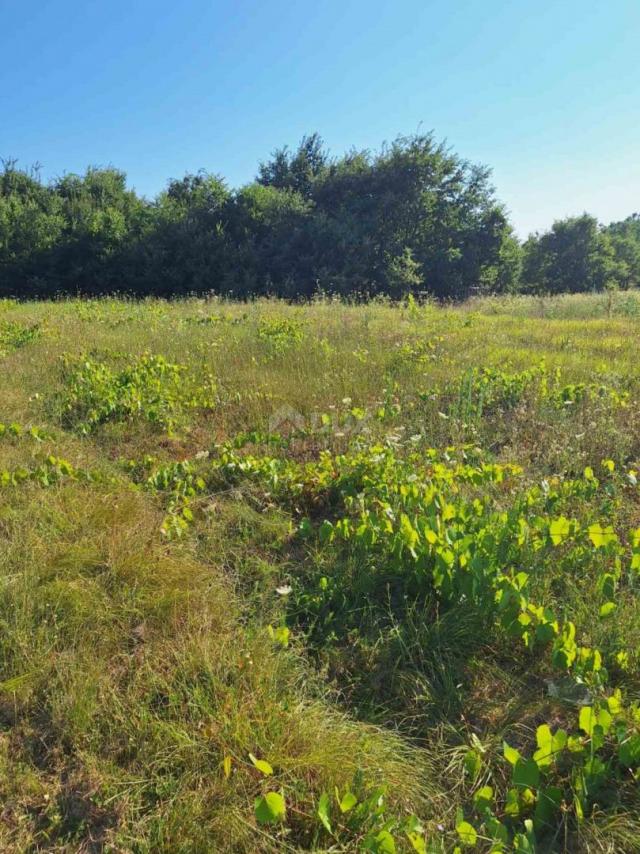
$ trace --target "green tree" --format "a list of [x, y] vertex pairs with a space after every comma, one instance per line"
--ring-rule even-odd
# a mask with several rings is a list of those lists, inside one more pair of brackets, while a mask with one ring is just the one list
[[507, 289], [514, 286], [517, 267], [508, 261], [508, 250], [514, 251], [513, 237], [503, 209], [495, 200], [488, 169], [467, 163], [435, 141], [430, 133], [399, 138], [376, 154], [365, 151], [353, 152], [334, 162], [314, 183], [312, 197], [318, 208], [334, 225], [334, 269], [352, 280], [355, 286], [373, 292], [394, 292], [395, 266], [389, 267], [389, 259], [398, 259], [408, 250], [420, 271], [420, 287], [440, 297], [461, 297], [482, 284]]
[[243, 188], [236, 194], [229, 208], [229, 234], [233, 255], [225, 276], [226, 290], [240, 296], [250, 293], [269, 294], [290, 297], [310, 295], [315, 290], [312, 203], [296, 190], [255, 183]]
[[640, 286], [640, 214], [635, 213], [623, 221], [610, 224], [605, 230], [611, 241], [616, 258], [620, 264], [621, 283], [621, 287], [635, 287]]
[[0, 176], [0, 283], [5, 291], [27, 296], [38, 288], [44, 272], [43, 259], [50, 259], [64, 232], [65, 222], [62, 200], [49, 188], [42, 185], [36, 169], [29, 172], [17, 169], [15, 161], [5, 161]]
[[165, 191], [159, 194], [151, 209], [152, 222], [130, 249], [138, 276], [138, 290], [169, 295], [220, 290], [228, 262], [227, 243], [227, 222], [232, 195], [221, 177], [203, 171], [170, 181]]
[[624, 266], [616, 256], [612, 240], [608, 234], [600, 228], [596, 219], [588, 214], [556, 221], [548, 233], [531, 235], [523, 247], [523, 259], [522, 280], [525, 289], [533, 292], [550, 293], [600, 291], [607, 287], [621, 285], [626, 274]]
[[317, 132], [303, 137], [298, 147], [293, 153], [286, 146], [276, 150], [268, 161], [260, 163], [257, 181], [263, 185], [283, 189], [292, 190], [303, 195], [306, 199], [310, 197], [314, 183], [326, 170], [330, 161], [322, 139]]

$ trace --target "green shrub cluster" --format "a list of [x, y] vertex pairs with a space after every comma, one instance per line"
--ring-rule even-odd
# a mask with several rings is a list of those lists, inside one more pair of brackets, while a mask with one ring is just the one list
[[119, 370], [102, 361], [96, 361], [90, 358], [70, 361], [65, 364], [65, 390], [58, 402], [61, 412], [62, 423], [86, 435], [107, 422], [126, 422], [140, 419], [172, 431], [186, 410], [212, 411], [215, 407], [215, 382], [211, 376], [196, 379], [188, 376], [188, 370], [185, 366], [168, 362], [164, 357], [146, 354]]
[[513, 288], [519, 267], [518, 248], [504, 211], [493, 195], [487, 168], [470, 165], [426, 134], [400, 138], [376, 153], [362, 151], [331, 159], [317, 134], [304, 139], [295, 153], [283, 148], [261, 166], [256, 181], [232, 192], [220, 177], [203, 172], [173, 181], [151, 202], [126, 187], [125, 175], [114, 169], [89, 169], [83, 176], [68, 175], [47, 185], [9, 161], [0, 175], [0, 294], [24, 298], [64, 293], [101, 294], [117, 292], [166, 295], [213, 292], [243, 297], [268, 293], [298, 299], [321, 291], [347, 295], [384, 293], [397, 297], [412, 291], [427, 291], [442, 297], [461, 297], [476, 287], [501, 291]]
[[[428, 622], [449, 611], [474, 610], [481, 616], [485, 641], [506, 645], [516, 642], [549, 680], [581, 690], [581, 707], [560, 698], [555, 719], [537, 725], [534, 742], [516, 750], [505, 741], [501, 757], [490, 757], [480, 742], [470, 742], [464, 765], [472, 786], [471, 802], [457, 813], [453, 835], [463, 847], [531, 852], [554, 841], [563, 826], [577, 826], [593, 811], [631, 797], [640, 775], [640, 708], [636, 699], [624, 697], [612, 674], [625, 672], [634, 651], [612, 641], [603, 651], [587, 643], [591, 630], [563, 616], [562, 601], [536, 600], [536, 577], [551, 576], [558, 563], [569, 573], [592, 579], [596, 609], [591, 620], [609, 621], [625, 591], [637, 591], [640, 566], [640, 528], [623, 540], [607, 521], [596, 521], [599, 506], [605, 513], [612, 498], [636, 483], [635, 471], [617, 472], [613, 461], [603, 460], [600, 479], [589, 467], [580, 478], [525, 486], [519, 466], [486, 462], [481, 452], [472, 447], [399, 456], [391, 446], [370, 446], [341, 455], [322, 454], [317, 462], [298, 463], [282, 456], [255, 456], [229, 445], [219, 448], [215, 458], [156, 467], [151, 459], [128, 468], [147, 489], [169, 495], [165, 535], [181, 535], [194, 520], [195, 500], [246, 483], [298, 516], [296, 537], [313, 552], [322, 552], [323, 563], [300, 568], [291, 583], [286, 623], [271, 632], [275, 642], [288, 646], [291, 630], [321, 655], [330, 647], [368, 640], [379, 646], [389, 628], [401, 633], [415, 612]], [[343, 815], [360, 803], [351, 832], [361, 851], [398, 851], [406, 842], [417, 852], [450, 850], [443, 840], [426, 840], [418, 818], [400, 819], [385, 811], [383, 793], [363, 799], [349, 791], [349, 807], [323, 793], [314, 820], [327, 832], [327, 839], [349, 839]], [[286, 824], [286, 788], [272, 789], [255, 802], [256, 820], [261, 824]], [[408, 678], [418, 667], [415, 650], [406, 646], [394, 664]], [[576, 502], [591, 509], [582, 520], [564, 514]], [[486, 783], [489, 775], [503, 781], [500, 793]], [[268, 778], [274, 773], [267, 761], [258, 765]], [[333, 816], [340, 820], [340, 832], [333, 828]]]
[[68, 175], [44, 185], [36, 172], [24, 171], [8, 160], [0, 174], [0, 295], [23, 298], [70, 294], [179, 295], [210, 292], [241, 297], [269, 294], [304, 299], [319, 292], [353, 296], [384, 294], [396, 299], [410, 293], [427, 293], [439, 298], [461, 298], [471, 294], [516, 292], [547, 293], [598, 291], [632, 287], [640, 283], [640, 221], [637, 214], [604, 229], [588, 214], [556, 222], [547, 233], [533, 235], [520, 246], [489, 182], [489, 170], [462, 160], [428, 134], [401, 137], [378, 152], [353, 151], [340, 158], [331, 158], [317, 134], [304, 138], [296, 150], [281, 149], [262, 165], [254, 182], [232, 191], [220, 176], [202, 171], [171, 182], [154, 200], [146, 200], [127, 188], [125, 174], [115, 169], [89, 168], [84, 175]]

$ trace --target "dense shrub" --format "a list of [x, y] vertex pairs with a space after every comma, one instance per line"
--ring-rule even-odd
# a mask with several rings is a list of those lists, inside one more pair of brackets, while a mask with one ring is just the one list
[[494, 198], [487, 169], [468, 164], [426, 135], [400, 138], [377, 153], [352, 152], [339, 159], [330, 159], [317, 135], [305, 138], [295, 152], [276, 151], [268, 162], [261, 164], [257, 182], [231, 192], [220, 178], [203, 172], [172, 181], [156, 199], [149, 202], [127, 189], [124, 174], [114, 169], [88, 169], [84, 176], [68, 175], [49, 184], [7, 162], [0, 177], [0, 292], [18, 297], [127, 291], [138, 294], [174, 294], [212, 291], [243, 296], [270, 293], [293, 298], [309, 296], [318, 291], [400, 295], [425, 289], [438, 296], [461, 296], [477, 285], [506, 291], [515, 285], [514, 243], [504, 211]]
[[636, 216], [603, 229], [588, 215], [556, 222], [550, 231], [519, 244], [489, 182], [490, 170], [464, 161], [428, 134], [400, 137], [377, 152], [352, 151], [340, 158], [330, 158], [318, 134], [304, 138], [296, 150], [280, 149], [260, 165], [256, 182], [232, 191], [219, 176], [202, 172], [173, 181], [153, 200], [146, 200], [127, 188], [125, 174], [113, 168], [87, 170], [83, 176], [70, 174], [45, 185], [37, 172], [18, 169], [14, 161], [6, 161], [0, 174], [0, 295], [24, 298], [76, 293], [88, 295], [115, 292], [164, 296], [210, 292], [245, 297], [268, 294], [289, 298], [307, 298], [318, 292], [365, 296], [384, 294], [395, 298], [424, 291], [438, 298], [462, 298], [474, 293], [566, 292], [635, 286], [640, 279], [640, 223]]

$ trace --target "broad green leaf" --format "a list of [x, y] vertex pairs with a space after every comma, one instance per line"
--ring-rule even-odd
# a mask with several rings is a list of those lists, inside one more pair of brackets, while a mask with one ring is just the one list
[[381, 830], [375, 837], [375, 849], [376, 854], [396, 854], [396, 847], [394, 838], [388, 830]]
[[536, 741], [538, 745], [538, 750], [534, 753], [533, 758], [539, 768], [547, 767], [551, 765], [554, 759], [553, 736], [551, 731], [548, 725], [544, 724], [538, 727], [536, 733]]
[[598, 712], [597, 719], [598, 724], [602, 729], [605, 735], [609, 732], [613, 720], [612, 716], [609, 711], [605, 708], [601, 708]]
[[568, 669], [574, 663], [577, 653], [577, 646], [575, 640], [575, 626], [571, 621], [567, 621], [563, 626], [561, 634], [556, 640], [554, 644], [552, 656], [552, 661], [555, 666], [564, 669]]
[[518, 750], [510, 746], [505, 742], [503, 742], [503, 753], [505, 758], [510, 764], [515, 766], [521, 757]]
[[473, 798], [474, 806], [478, 812], [482, 813], [489, 809], [492, 803], [493, 797], [493, 789], [489, 786], [484, 786], [474, 793]]
[[524, 788], [519, 791], [520, 802], [523, 808], [530, 809], [535, 803], [536, 799], [536, 795], [533, 789], [529, 788]]
[[555, 754], [566, 748], [568, 739], [567, 732], [562, 729], [558, 729], [553, 737], [553, 747]]
[[604, 528], [599, 524], [597, 523], [588, 527], [587, 531], [590, 540], [596, 548], [602, 548], [613, 542], [617, 542], [618, 538], [614, 531], [612, 525]]
[[513, 785], [520, 788], [537, 788], [540, 781], [540, 772], [538, 766], [534, 760], [520, 758], [516, 763], [513, 770]]
[[255, 816], [259, 824], [269, 824], [284, 821], [286, 814], [286, 805], [283, 796], [277, 792], [269, 792], [263, 796], [256, 799], [254, 808]]
[[268, 629], [269, 635], [274, 642], [284, 647], [287, 647], [289, 643], [290, 631], [288, 627], [282, 626], [275, 628], [269, 624]]
[[229, 756], [225, 756], [223, 760], [223, 770], [225, 778], [229, 778], [231, 773], [232, 763], [232, 758]]
[[317, 815], [325, 828], [330, 834], [332, 831], [329, 815], [329, 807], [330, 801], [327, 793], [323, 792], [319, 799], [317, 810]]
[[542, 644], [548, 643], [556, 637], [558, 632], [558, 626], [556, 621], [546, 621], [538, 624], [535, 631], [536, 640]]
[[536, 740], [538, 745], [538, 749], [534, 754], [533, 758], [539, 768], [544, 768], [550, 766], [555, 760], [558, 753], [566, 747], [567, 739], [567, 735], [565, 731], [560, 729], [554, 735], [548, 725], [542, 724], [537, 728], [536, 735]]
[[547, 747], [551, 749], [553, 741], [553, 735], [550, 728], [547, 724], [538, 725], [536, 732], [536, 741], [539, 748], [543, 749]]
[[468, 821], [461, 821], [456, 826], [456, 830], [462, 844], [470, 847], [476, 844], [478, 837], [477, 831], [475, 829]]
[[465, 755], [464, 760], [464, 769], [474, 781], [478, 776], [482, 767], [482, 761], [480, 753], [476, 750], [470, 748]]
[[408, 516], [403, 512], [400, 517], [400, 535], [403, 542], [413, 557], [416, 557], [415, 547], [419, 544], [419, 534], [413, 526]]
[[584, 752], [584, 746], [582, 738], [578, 736], [573, 735], [568, 737], [567, 744], [567, 748], [571, 753], [578, 754]]
[[579, 717], [579, 726], [588, 736], [593, 737], [597, 734], [596, 727], [601, 730], [602, 736], [608, 732], [612, 722], [612, 717], [608, 710], [604, 708], [597, 710], [589, 706], [585, 706], [580, 710]]
[[621, 650], [615, 655], [617, 666], [623, 670], [627, 670], [629, 666], [629, 656], [627, 650]]
[[508, 790], [506, 798], [505, 811], [506, 815], [512, 817], [517, 817], [520, 813], [520, 803], [517, 789], [512, 788]]
[[357, 805], [358, 801], [357, 797], [351, 792], [346, 792], [340, 800], [339, 803], [339, 807], [342, 813], [347, 813]]
[[605, 603], [600, 607], [599, 611], [599, 615], [601, 618], [605, 618], [609, 616], [616, 610], [617, 606], [615, 602], [611, 601]]
[[549, 529], [549, 535], [553, 544], [555, 545], [559, 545], [569, 536], [571, 529], [571, 522], [566, 517], [562, 516], [550, 522]]
[[613, 600], [615, 595], [616, 583], [616, 579], [614, 575], [610, 573], [604, 573], [600, 578], [598, 586], [604, 598], [608, 600]]
[[426, 843], [424, 837], [420, 833], [414, 832], [408, 832], [407, 837], [413, 849], [419, 854], [427, 854], [427, 850]]
[[273, 769], [270, 763], [265, 760], [257, 759], [251, 752], [249, 755], [250, 760], [254, 766], [265, 776], [269, 776], [273, 774]]
[[519, 854], [536, 854], [535, 848], [527, 835], [520, 833], [515, 835], [513, 842], [513, 850]]
[[621, 764], [628, 768], [637, 767], [640, 763], [640, 735], [635, 734], [618, 746], [618, 758]]
[[579, 726], [582, 731], [586, 733], [586, 735], [591, 736], [593, 731], [593, 729], [597, 722], [597, 718], [593, 708], [590, 706], [585, 706], [581, 708], [579, 715]]
[[503, 845], [507, 845], [509, 841], [509, 832], [504, 824], [494, 817], [485, 820], [485, 824], [489, 835], [493, 840]]
[[334, 527], [329, 520], [324, 520], [321, 525], [319, 529], [319, 533], [320, 541], [324, 543], [332, 541], [334, 537]]
[[550, 786], [540, 790], [537, 798], [534, 816], [534, 826], [539, 830], [545, 830], [552, 826], [555, 815], [560, 807], [562, 800], [563, 793], [559, 787]]
[[607, 706], [610, 713], [615, 716], [621, 713], [623, 708], [622, 701], [622, 695], [620, 689], [615, 689], [613, 694], [607, 698]]

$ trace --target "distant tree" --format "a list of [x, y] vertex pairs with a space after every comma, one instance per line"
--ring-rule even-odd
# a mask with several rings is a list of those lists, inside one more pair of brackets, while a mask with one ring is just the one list
[[352, 278], [356, 286], [374, 292], [395, 292], [397, 285], [397, 259], [409, 252], [419, 271], [420, 287], [440, 297], [462, 297], [473, 288], [490, 283], [504, 290], [513, 286], [517, 267], [509, 261], [506, 245], [515, 253], [513, 238], [503, 208], [495, 201], [487, 169], [469, 164], [450, 152], [444, 145], [435, 143], [430, 133], [408, 137], [400, 137], [375, 156], [367, 152], [352, 152], [332, 164], [314, 183], [312, 197], [320, 211], [335, 223], [334, 262], [342, 274]]
[[421, 289], [424, 281], [421, 265], [414, 259], [412, 250], [406, 246], [401, 254], [389, 256], [387, 259], [385, 273], [389, 294], [394, 297], [400, 297]]
[[294, 152], [290, 152], [287, 146], [276, 150], [268, 161], [260, 163], [257, 181], [262, 185], [282, 189], [293, 190], [306, 198], [310, 198], [315, 180], [325, 172], [330, 161], [322, 139], [317, 132], [303, 137], [298, 147]]
[[623, 221], [612, 223], [605, 230], [611, 241], [616, 258], [621, 264], [620, 273], [623, 287], [640, 287], [640, 214], [635, 213]]
[[498, 213], [503, 219], [498, 219], [496, 226], [500, 232], [501, 240], [497, 258], [494, 264], [486, 265], [482, 271], [479, 283], [479, 292], [483, 294], [516, 293], [520, 289], [522, 264], [522, 248], [503, 212]]
[[591, 291], [600, 291], [607, 287], [623, 284], [627, 274], [624, 263], [617, 257], [611, 237], [599, 227], [597, 220], [588, 214], [556, 221], [549, 232], [533, 235], [524, 243], [522, 278], [524, 288], [529, 291], [551, 293]]
[[0, 176], [0, 288], [7, 293], [31, 295], [41, 287], [43, 275], [64, 235], [65, 221], [62, 201], [56, 193], [41, 183], [37, 171], [26, 171], [18, 169], [15, 161], [5, 161]]
[[242, 296], [248, 293], [271, 294], [290, 297], [311, 295], [315, 287], [312, 203], [296, 190], [254, 183], [240, 190], [235, 196], [230, 209], [229, 235], [233, 256], [225, 277], [226, 290]]
[[0, 294], [30, 297], [66, 293], [98, 294], [115, 292], [172, 295], [211, 291], [243, 297], [269, 293], [292, 299], [308, 297], [320, 290], [345, 295], [387, 294], [396, 299], [421, 290], [440, 298], [462, 298], [471, 293], [588, 291], [640, 285], [640, 218], [637, 214], [604, 228], [588, 215], [557, 221], [547, 233], [532, 235], [522, 247], [515, 237], [503, 206], [496, 200], [487, 167], [469, 164], [427, 133], [400, 137], [376, 152], [353, 150], [331, 159], [319, 134], [310, 134], [293, 151], [282, 147], [260, 166], [257, 181], [233, 192], [221, 177], [204, 171], [173, 180], [153, 201], [146, 200], [127, 187], [125, 173], [113, 168], [90, 168], [83, 175], [69, 174], [44, 184], [37, 169], [25, 170], [6, 160], [0, 170]]
[[146, 292], [159, 292], [167, 295], [220, 290], [228, 261], [226, 232], [229, 206], [232, 202], [232, 195], [221, 177], [202, 171], [170, 181], [165, 191], [159, 194], [152, 207], [153, 226], [141, 236], [132, 250], [141, 281], [140, 288]]

